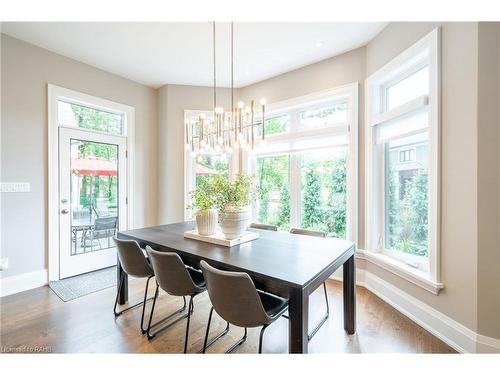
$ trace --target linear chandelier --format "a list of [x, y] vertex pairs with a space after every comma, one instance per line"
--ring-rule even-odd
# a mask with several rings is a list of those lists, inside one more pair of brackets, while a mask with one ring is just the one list
[[[212, 25], [213, 37], [213, 109], [208, 116], [204, 113], [185, 120], [186, 149], [201, 159], [202, 155], [213, 154], [226, 155], [230, 154], [236, 149], [253, 150], [257, 139], [265, 140], [265, 110], [266, 102], [264, 98], [260, 100], [260, 111], [255, 111], [255, 102], [251, 100], [250, 105], [246, 107], [243, 101], [238, 101], [237, 106], [234, 106], [234, 41], [233, 22], [231, 22], [231, 105], [231, 109], [228, 113], [221, 107], [217, 106], [216, 55], [216, 36], [215, 21]], [[256, 134], [260, 126], [261, 134]]]

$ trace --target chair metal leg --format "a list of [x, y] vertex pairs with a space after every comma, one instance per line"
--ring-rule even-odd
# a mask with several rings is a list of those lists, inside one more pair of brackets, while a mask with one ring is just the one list
[[247, 337], [247, 328], [244, 328], [244, 333], [243, 337], [231, 346], [225, 353], [228, 354], [232, 353], [235, 350], [245, 342]]
[[146, 283], [144, 297], [142, 310], [141, 321], [141, 333], [144, 334], [147, 330], [148, 329], [143, 327], [145, 311], [147, 301], [148, 289], [150, 279], [154, 276], [151, 276], [147, 278], [147, 282]]
[[119, 281], [117, 289], [117, 293], [114, 306], [114, 313], [115, 317], [116, 317], [122, 314], [124, 312], [117, 312], [116, 310], [122, 286], [125, 275], [125, 273], [123, 273], [122, 276]]
[[205, 353], [207, 348], [208, 348], [213, 345], [216, 341], [228, 333], [230, 328], [228, 321], [226, 326], [227, 327], [208, 342], [208, 339], [210, 327], [212, 316], [214, 309], [215, 308], [211, 307], [205, 336], [204, 343], [202, 350], [197, 353]]
[[166, 317], [153, 324], [152, 325], [152, 320], [156, 303], [158, 297], [159, 291], [159, 285], [157, 285], [154, 298], [148, 325], [147, 331], [146, 331], [148, 339], [149, 340], [153, 339], [157, 334], [171, 327], [183, 319], [188, 317], [190, 314], [190, 310], [185, 314], [181, 316], [175, 320], [160, 328], [153, 333], [151, 333], [151, 329], [155, 327], [177, 315], [185, 311], [186, 307], [186, 300], [183, 295], [184, 302], [183, 307], [177, 310], [170, 314]]
[[323, 283], [324, 294], [325, 298], [326, 306], [326, 313], [320, 321], [315, 327], [308, 335], [308, 340], [310, 341], [319, 330], [329, 317], [329, 305], [326, 287], [326, 283]]
[[194, 296], [190, 296], [188, 312], [186, 329], [184, 347], [184, 352], [186, 355], [187, 351], [188, 341], [189, 334], [190, 320], [194, 310], [194, 306], [193, 301]]
[[124, 272], [121, 278], [117, 289], [117, 293], [114, 306], [114, 314], [116, 318], [121, 315], [125, 312], [141, 305], [142, 305], [141, 323], [140, 324], [141, 333], [143, 334], [146, 332], [146, 328], [144, 328], [144, 320], [146, 304], [149, 301], [154, 299], [152, 298], [147, 299], [149, 282], [153, 276], [148, 277], [146, 283], [143, 301], [128, 307], [120, 311], [117, 311], [117, 306], [122, 287], [126, 275]]
[[261, 330], [260, 332], [259, 339], [259, 349], [258, 353], [260, 354], [262, 353], [262, 349], [263, 337], [264, 332], [268, 326], [269, 325], [264, 325]]

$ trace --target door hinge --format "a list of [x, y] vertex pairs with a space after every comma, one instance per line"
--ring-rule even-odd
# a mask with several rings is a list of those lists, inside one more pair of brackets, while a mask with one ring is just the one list
[[126, 150], [125, 153], [125, 157], [128, 158], [128, 150]]
[[128, 197], [126, 197], [125, 200], [125, 204], [128, 204]]

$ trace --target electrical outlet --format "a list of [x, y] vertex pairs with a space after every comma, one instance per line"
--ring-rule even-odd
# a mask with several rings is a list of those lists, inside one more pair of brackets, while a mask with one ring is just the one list
[[3, 182], [5, 183], [0, 183], [0, 192], [7, 193], [30, 192], [30, 183], [24, 182], [9, 182], [11, 183]]
[[8, 258], [1, 258], [0, 261], [0, 271], [6, 270], [8, 267]]

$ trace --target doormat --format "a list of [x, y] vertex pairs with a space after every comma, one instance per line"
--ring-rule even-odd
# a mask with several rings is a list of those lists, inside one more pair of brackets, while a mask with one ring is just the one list
[[116, 266], [115, 266], [61, 280], [48, 282], [50, 289], [60, 298], [65, 302], [93, 293], [97, 291], [116, 286], [117, 282], [117, 273]]

